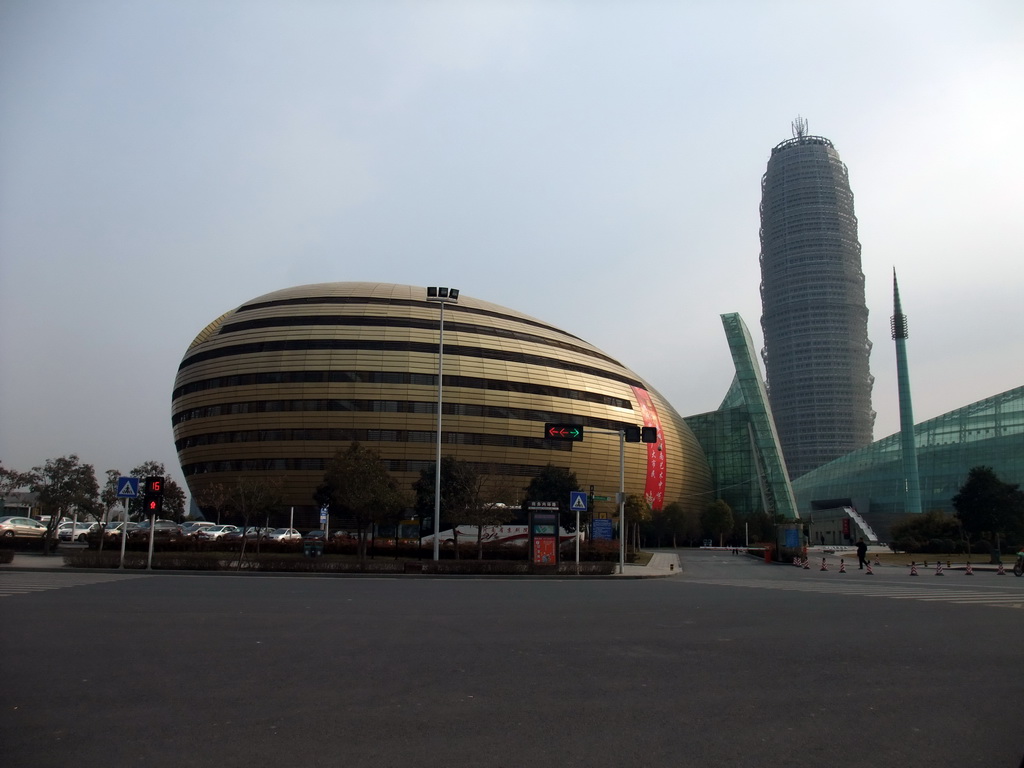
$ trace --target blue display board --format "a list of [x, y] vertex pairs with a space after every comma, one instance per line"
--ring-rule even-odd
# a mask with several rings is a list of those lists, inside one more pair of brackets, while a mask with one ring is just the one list
[[592, 522], [592, 537], [596, 540], [601, 539], [610, 541], [613, 537], [613, 528], [611, 519], [594, 519]]

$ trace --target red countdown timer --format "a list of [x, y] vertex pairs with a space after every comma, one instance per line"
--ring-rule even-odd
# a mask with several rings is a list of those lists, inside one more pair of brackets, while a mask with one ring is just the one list
[[145, 479], [144, 503], [144, 507], [147, 513], [153, 515], [159, 515], [162, 509], [163, 489], [164, 477], [149, 477]]

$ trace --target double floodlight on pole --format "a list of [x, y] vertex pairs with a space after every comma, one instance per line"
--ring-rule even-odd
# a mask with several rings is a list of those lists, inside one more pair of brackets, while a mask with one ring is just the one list
[[459, 289], [443, 287], [427, 287], [426, 301], [440, 304], [437, 389], [438, 393], [437, 404], [437, 426], [435, 480], [435, 497], [433, 527], [433, 560], [439, 560], [439, 539], [441, 515], [441, 453], [443, 382], [443, 354], [444, 308], [446, 303], [457, 303], [459, 295]]

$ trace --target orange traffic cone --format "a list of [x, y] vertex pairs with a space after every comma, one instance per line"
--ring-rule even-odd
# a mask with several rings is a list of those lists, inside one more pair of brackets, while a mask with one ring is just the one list
[[938, 576], [944, 575], [943, 572], [943, 568], [941, 562], [942, 561], [937, 561], [936, 564], [935, 575]]
[[846, 569], [844, 560], [841, 558], [839, 573], [846, 573]]
[[827, 562], [826, 564], [826, 560], [823, 556], [821, 564], [820, 571], [828, 571]]
[[802, 565], [803, 569], [809, 569], [809, 557], [803, 560], [803, 564]]
[[969, 561], [966, 566], [965, 575], [969, 575], [967, 576], [973, 575], [973, 570], [972, 565]]
[[996, 575], [1006, 575], [1006, 573], [1004, 567], [1002, 563], [999, 563], [998, 566]]
[[916, 567], [916, 564], [912, 561], [911, 565], [910, 576], [917, 576], [919, 575]]
[[871, 562], [870, 561], [866, 561], [866, 575], [873, 575], [873, 571]]

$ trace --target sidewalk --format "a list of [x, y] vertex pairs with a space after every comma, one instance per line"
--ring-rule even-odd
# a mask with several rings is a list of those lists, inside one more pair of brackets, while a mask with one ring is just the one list
[[[679, 559], [677, 553], [655, 552], [646, 565], [624, 564], [623, 573], [619, 575], [617, 562], [613, 576], [620, 578], [658, 578], [676, 575], [681, 572]], [[0, 570], [68, 570], [60, 553], [47, 556], [34, 552], [16, 552], [13, 560], [10, 564], [0, 565]], [[134, 569], [133, 572], [140, 572]]]
[[[665, 552], [654, 552], [649, 562], [645, 565], [639, 565], [625, 564], [621, 577], [640, 578], [650, 578], [665, 577], [679, 574], [681, 572], [678, 554]], [[615, 576], [620, 576], [616, 566]]]

